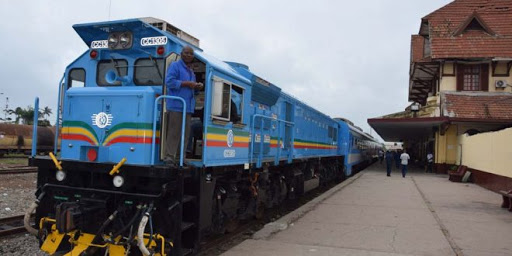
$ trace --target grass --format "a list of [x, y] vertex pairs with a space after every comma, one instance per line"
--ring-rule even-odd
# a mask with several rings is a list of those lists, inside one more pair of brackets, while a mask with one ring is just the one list
[[0, 159], [0, 165], [27, 165], [28, 163], [28, 158], [9, 158], [5, 156], [1, 158]]
[[23, 154], [7, 154], [2, 157], [0, 157], [0, 165], [28, 165], [28, 156]]

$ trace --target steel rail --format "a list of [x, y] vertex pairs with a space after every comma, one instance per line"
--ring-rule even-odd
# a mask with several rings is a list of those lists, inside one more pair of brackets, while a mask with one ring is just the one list
[[0, 175], [9, 174], [16, 174], [33, 173], [37, 173], [38, 169], [37, 167], [21, 166], [12, 166], [10, 167], [6, 167], [0, 168]]
[[17, 216], [13, 216], [4, 218], [0, 218], [0, 237], [3, 237], [27, 232], [23, 224], [24, 215], [15, 215]]

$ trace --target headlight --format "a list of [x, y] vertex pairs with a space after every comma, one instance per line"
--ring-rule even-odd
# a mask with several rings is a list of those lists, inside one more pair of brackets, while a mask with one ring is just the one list
[[131, 45], [131, 38], [129, 34], [125, 33], [124, 33], [119, 37], [120, 45], [124, 48], [125, 48]]
[[122, 176], [118, 175], [113, 178], [113, 185], [118, 188], [122, 186], [124, 183], [124, 178]]
[[133, 36], [131, 32], [129, 31], [126, 31], [122, 32], [113, 32], [109, 34], [108, 39], [108, 48], [112, 50], [128, 49], [132, 47], [133, 41]]
[[59, 181], [63, 181], [66, 177], [66, 173], [63, 171], [60, 170], [56, 172], [56, 179]]
[[118, 35], [116, 34], [110, 34], [108, 40], [108, 47], [110, 48], [114, 48], [118, 45], [119, 41]]

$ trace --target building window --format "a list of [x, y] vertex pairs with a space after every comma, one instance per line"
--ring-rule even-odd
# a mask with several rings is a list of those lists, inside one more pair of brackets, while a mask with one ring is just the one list
[[463, 90], [466, 91], [479, 91], [480, 89], [480, 74], [481, 70], [480, 69], [480, 65], [465, 65], [463, 69], [464, 74], [463, 75]]
[[426, 57], [430, 57], [431, 55], [431, 44], [429, 38], [425, 38], [424, 41], [423, 56]]
[[489, 75], [489, 64], [481, 64], [467, 65], [459, 64], [457, 70], [457, 91], [488, 91]]

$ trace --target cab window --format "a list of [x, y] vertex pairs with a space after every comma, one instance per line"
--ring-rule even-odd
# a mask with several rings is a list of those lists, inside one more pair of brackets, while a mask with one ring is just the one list
[[98, 63], [97, 68], [97, 74], [96, 81], [99, 87], [100, 86], [117, 86], [121, 85], [121, 81], [115, 81], [115, 82], [111, 84], [106, 81], [105, 76], [110, 70], [114, 70], [117, 76], [121, 77], [127, 75], [128, 67], [128, 63], [126, 60], [120, 59], [112, 59], [110, 60], [102, 60]]
[[221, 81], [215, 81], [213, 91], [212, 118], [221, 120], [233, 122], [235, 124], [239, 124], [243, 123], [243, 105], [244, 100], [243, 97], [244, 89], [238, 86], [227, 82]]
[[159, 59], [155, 58], [145, 58], [143, 59], [139, 59], [135, 62], [134, 77], [134, 83], [137, 85], [163, 85], [164, 69], [164, 60], [160, 58]]
[[69, 71], [68, 78], [68, 83], [67, 87], [68, 89], [72, 87], [84, 87], [85, 85], [85, 69], [81, 68], [74, 68]]

